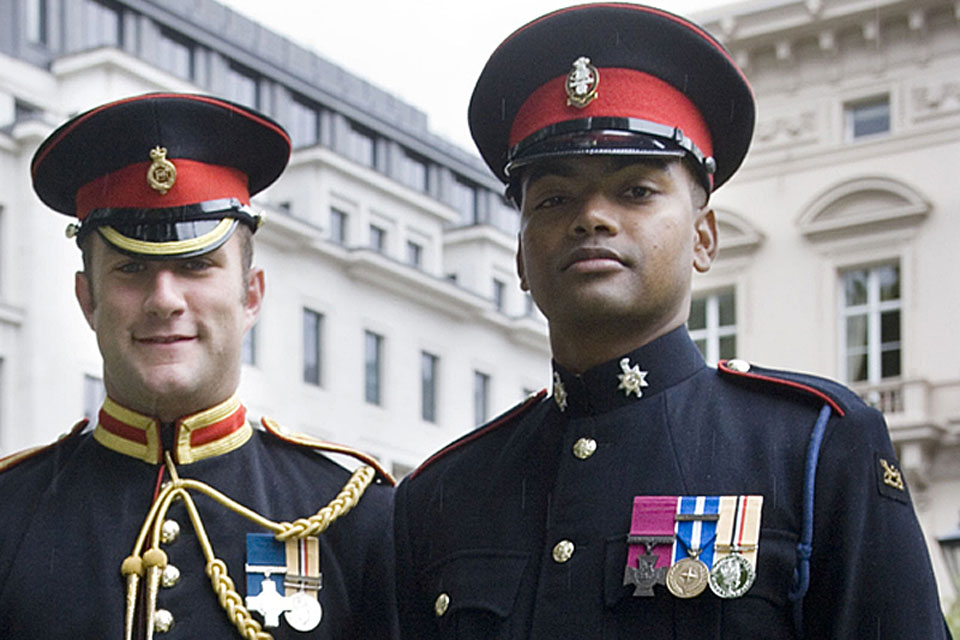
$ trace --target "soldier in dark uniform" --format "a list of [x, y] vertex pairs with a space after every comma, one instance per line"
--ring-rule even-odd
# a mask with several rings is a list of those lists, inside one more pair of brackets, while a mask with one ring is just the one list
[[[83, 250], [84, 270], [76, 275], [76, 296], [103, 354], [106, 398], [97, 420], [80, 423], [58, 443], [0, 461], [0, 635], [4, 638], [390, 638], [396, 635], [391, 530], [392, 481], [373, 459], [351, 450], [284, 433], [271, 421], [252, 427], [236, 392], [240, 374], [242, 337], [257, 318], [264, 291], [263, 269], [251, 266], [252, 236], [261, 222], [249, 199], [281, 175], [290, 154], [290, 139], [280, 126], [254, 111], [209, 96], [152, 93], [108, 104], [79, 115], [59, 128], [41, 145], [32, 162], [33, 187], [51, 208], [79, 219], [67, 229]], [[320, 452], [346, 453], [362, 463], [353, 474]]]
[[707, 195], [731, 177], [747, 151], [754, 123], [754, 100], [746, 79], [717, 40], [688, 20], [651, 7], [612, 3], [560, 9], [519, 29], [492, 54], [476, 85], [468, 116], [480, 152], [521, 210], [518, 262], [519, 276], [548, 320], [554, 362], [552, 387], [434, 455], [402, 483], [396, 495], [395, 519], [401, 635], [407, 638], [665, 639], [862, 638], [892, 640], [945, 638], [946, 632], [926, 547], [881, 415], [837, 382], [730, 361], [709, 368], [685, 331], [693, 270], [708, 270], [717, 252], [716, 222]]

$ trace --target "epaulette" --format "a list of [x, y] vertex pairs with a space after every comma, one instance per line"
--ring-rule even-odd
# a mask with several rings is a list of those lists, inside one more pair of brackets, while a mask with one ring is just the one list
[[781, 390], [787, 390], [816, 399], [829, 405], [838, 416], [844, 416], [847, 412], [849, 399], [843, 396], [853, 396], [852, 392], [836, 382], [814, 376], [793, 372], [762, 368], [741, 359], [721, 360], [717, 366], [719, 373], [745, 380], [754, 381], [761, 384], [777, 385]]
[[409, 475], [411, 479], [415, 477], [428, 466], [453, 451], [503, 426], [528, 411], [539, 403], [548, 392], [544, 389], [536, 393], [532, 394], [525, 400], [486, 424], [456, 440], [430, 457]]
[[318, 450], [349, 456], [371, 467], [388, 483], [393, 487], [397, 481], [380, 464], [376, 459], [369, 455], [353, 448], [321, 440], [305, 434], [288, 432], [272, 419], [263, 416], [260, 421], [267, 432], [285, 442]]
[[32, 447], [22, 451], [16, 452], [0, 459], [0, 473], [12, 469], [21, 463], [62, 443], [67, 439], [72, 437], [81, 432], [87, 424], [89, 420], [83, 419], [76, 424], [70, 431], [62, 435], [55, 441], [49, 444]]

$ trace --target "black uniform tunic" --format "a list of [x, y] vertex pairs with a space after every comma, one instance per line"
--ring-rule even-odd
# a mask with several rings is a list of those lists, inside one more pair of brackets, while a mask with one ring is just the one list
[[[842, 386], [816, 378], [752, 369], [746, 376], [707, 367], [682, 327], [629, 355], [629, 364], [647, 372], [641, 398], [625, 394], [617, 377], [623, 372], [619, 358], [575, 377], [556, 365], [554, 396], [535, 399], [453, 444], [425, 464], [398, 488], [395, 516], [401, 632], [404, 638], [520, 639], [754, 639], [794, 637], [794, 606], [788, 595], [793, 586], [802, 522], [804, 467], [811, 432], [824, 403], [831, 410], [817, 468], [811, 581], [803, 605], [802, 625], [808, 638], [935, 639], [947, 636], [926, 547], [907, 492], [884, 483], [880, 459], [897, 466], [883, 417]], [[708, 591], [682, 601], [656, 585], [653, 597], [633, 597], [633, 587], [623, 584], [634, 495], [744, 495], [763, 495], [756, 582], [743, 598], [723, 600]], [[581, 438], [594, 439], [597, 450], [587, 458], [574, 455], [574, 444]], [[556, 561], [552, 550], [563, 540], [574, 545], [570, 559]]]
[[[130, 555], [159, 483], [162, 467], [113, 450], [79, 428], [75, 434], [0, 474], [0, 637], [30, 639], [123, 638], [125, 586], [120, 570], [123, 559]], [[314, 631], [300, 634], [282, 622], [279, 628], [264, 629], [276, 638], [368, 639], [394, 637], [396, 621], [393, 597], [391, 522], [392, 488], [375, 480], [352, 511], [340, 517], [319, 535], [322, 581], [319, 597], [323, 619]], [[215, 438], [203, 445], [221, 446], [226, 452], [176, 466], [181, 478], [200, 480], [275, 522], [312, 516], [338, 494], [351, 475], [346, 469], [308, 447], [295, 445], [263, 430], [255, 430], [245, 443]], [[160, 589], [156, 606], [173, 614], [174, 623], [170, 631], [154, 634], [158, 640], [185, 638], [235, 638], [240, 636], [219, 604], [204, 570], [206, 562], [182, 500], [175, 502], [166, 517], [180, 523], [179, 539], [162, 547], [182, 575], [176, 586]], [[196, 492], [191, 492], [217, 557], [223, 559], [241, 597], [245, 595], [246, 533], [270, 532]], [[172, 446], [182, 455], [190, 448]]]

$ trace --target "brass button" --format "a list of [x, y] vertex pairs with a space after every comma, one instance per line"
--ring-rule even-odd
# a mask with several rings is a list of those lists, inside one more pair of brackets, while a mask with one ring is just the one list
[[441, 593], [436, 599], [434, 605], [434, 610], [437, 617], [442, 617], [446, 612], [449, 606], [450, 600], [450, 596], [446, 593]]
[[575, 549], [573, 542], [566, 540], [562, 540], [556, 544], [553, 549], [552, 556], [555, 562], [560, 563], [565, 563], [573, 556]]
[[159, 633], [164, 633], [169, 631], [172, 627], [174, 623], [174, 618], [172, 613], [165, 609], [158, 609], [154, 615], [154, 630]]
[[747, 361], [740, 359], [732, 359], [727, 362], [727, 367], [732, 370], [741, 373], [746, 373], [750, 371], [751, 365]]
[[169, 563], [163, 570], [161, 576], [161, 586], [165, 588], [170, 588], [174, 586], [179, 582], [181, 575], [180, 570], [175, 566]]
[[577, 439], [573, 447], [573, 452], [576, 457], [581, 460], [585, 460], [592, 456], [596, 450], [597, 444], [595, 440], [591, 438], [584, 438]]
[[178, 522], [168, 519], [163, 522], [161, 529], [161, 540], [163, 544], [170, 544], [174, 542], [178, 539], [180, 532], [180, 526]]

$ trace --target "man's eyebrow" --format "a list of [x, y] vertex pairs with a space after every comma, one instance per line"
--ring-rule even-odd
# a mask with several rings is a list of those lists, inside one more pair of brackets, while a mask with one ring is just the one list
[[575, 173], [574, 169], [567, 163], [561, 162], [541, 162], [533, 165], [525, 171], [524, 180], [528, 185], [538, 180], [547, 176], [568, 177], [572, 177]]

